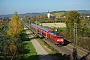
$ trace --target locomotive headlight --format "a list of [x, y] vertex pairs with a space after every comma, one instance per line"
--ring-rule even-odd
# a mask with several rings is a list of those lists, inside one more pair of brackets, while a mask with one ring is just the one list
[[60, 40], [63, 42], [63, 39]]
[[57, 41], [60, 41], [58, 38]]

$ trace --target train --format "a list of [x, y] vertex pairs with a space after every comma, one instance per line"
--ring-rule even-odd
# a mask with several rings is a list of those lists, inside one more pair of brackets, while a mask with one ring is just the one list
[[64, 44], [64, 36], [61, 34], [57, 32], [56, 32], [53, 30], [49, 28], [46, 28], [46, 27], [35, 24], [31, 24], [30, 27], [31, 29], [37, 32], [37, 34], [39, 34], [44, 37], [48, 39], [49, 40], [53, 41], [56, 45], [60, 45], [60, 46]]

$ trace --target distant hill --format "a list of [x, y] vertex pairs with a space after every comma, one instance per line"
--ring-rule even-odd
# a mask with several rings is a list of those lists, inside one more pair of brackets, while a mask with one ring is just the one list
[[[30, 16], [38, 16], [46, 14], [47, 13], [26, 13], [24, 14], [19, 14], [19, 17]], [[6, 14], [8, 15], [4, 15], [4, 18], [9, 17], [7, 18], [11, 18], [13, 14]], [[0, 15], [0, 17], [1, 19], [3, 15]]]
[[[51, 16], [57, 15], [61, 16], [65, 16], [67, 13], [68, 12], [70, 11], [53, 11], [52, 13], [51, 11]], [[78, 12], [84, 15], [90, 15], [90, 10], [77, 10]]]
[[3, 18], [9, 17], [9, 19], [12, 15], [13, 14], [8, 14], [6, 15], [2, 16], [4, 15], [0, 15], [0, 18], [5, 17]]
[[[80, 13], [90, 13], [90, 10], [76, 10]], [[67, 11], [54, 11], [50, 13], [56, 13], [65, 12], [69, 12]]]
[[88, 14], [90, 14], [90, 10], [78, 10], [79, 13]]
[[[38, 16], [43, 15], [48, 13], [46, 12], [42, 13], [31, 13], [19, 14], [19, 17], [30, 16]], [[66, 13], [69, 11], [52, 11], [54, 12], [49, 12], [53, 15], [58, 15], [62, 16], [63, 14], [63, 16], [67, 14]], [[86, 14], [90, 14], [90, 10], [78, 10], [79, 13]], [[7, 18], [11, 18], [13, 14], [6, 14], [8, 15], [4, 15], [4, 18], [9, 17]], [[2, 18], [2, 15], [0, 15], [0, 18]]]

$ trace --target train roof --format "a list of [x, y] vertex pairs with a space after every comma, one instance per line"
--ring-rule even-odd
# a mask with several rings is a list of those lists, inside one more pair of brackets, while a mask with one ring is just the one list
[[50, 29], [39, 25], [33, 24], [35, 26], [39, 28], [41, 28], [46, 31], [48, 30], [52, 30]]
[[43, 27], [35, 24], [34, 24], [33, 25], [39, 28], [41, 27]]
[[43, 27], [42, 29], [46, 31], [51, 29]]
[[64, 36], [57, 32], [50, 32], [51, 35], [56, 35], [58, 37], [62, 37]]

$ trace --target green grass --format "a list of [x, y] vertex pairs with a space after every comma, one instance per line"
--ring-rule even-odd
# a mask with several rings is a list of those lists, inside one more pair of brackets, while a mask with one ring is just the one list
[[24, 30], [22, 34], [21, 33], [22, 39], [21, 37], [22, 41], [22, 50], [23, 50], [21, 55], [20, 53], [20, 57], [16, 59], [19, 60], [39, 60], [39, 58], [35, 49], [33, 45], [30, 41], [30, 40], [26, 34]]
[[51, 16], [56, 15], [56, 16], [59, 15], [60, 16], [64, 14], [66, 12], [57, 12], [55, 13], [51, 13]]
[[2, 27], [4, 26], [0, 26], [0, 29], [4, 28]]
[[24, 29], [21, 35], [21, 40], [24, 41], [29, 41], [29, 39], [27, 35], [26, 36], [26, 31]]
[[35, 49], [30, 41], [26, 41], [22, 42], [23, 47], [24, 45], [24, 51], [23, 49], [24, 53], [24, 54], [22, 58], [20, 59], [23, 60], [39, 60], [38, 56], [35, 50]]

